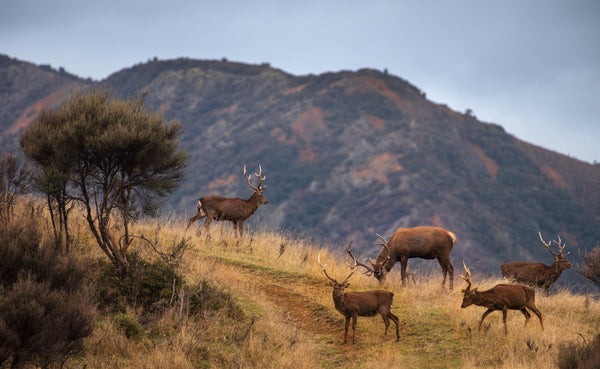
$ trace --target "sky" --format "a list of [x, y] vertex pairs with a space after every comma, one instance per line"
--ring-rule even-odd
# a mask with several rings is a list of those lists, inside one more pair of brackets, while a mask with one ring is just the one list
[[24, 61], [61, 68], [80, 77], [101, 80], [120, 70], [154, 58], [162, 60], [186, 57], [197, 59], [219, 59], [254, 64], [265, 63], [294, 75], [316, 74], [366, 68], [384, 70], [409, 82], [425, 93], [428, 99], [460, 112], [470, 109], [480, 121], [501, 125], [509, 133], [523, 140], [590, 163], [600, 162], [600, 0], [517, 0], [493, 1], [469, 0], [372, 1], [342, 0], [297, 1], [199, 0], [111, 0], [93, 1], [71, 0], [0, 0], [0, 53]]

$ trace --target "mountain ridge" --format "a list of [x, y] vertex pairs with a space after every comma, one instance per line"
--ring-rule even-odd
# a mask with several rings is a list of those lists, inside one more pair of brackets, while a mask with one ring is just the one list
[[[428, 224], [446, 227], [456, 233], [459, 240], [452, 254], [454, 265], [466, 258], [473, 267], [497, 274], [500, 263], [519, 259], [549, 263], [552, 259], [538, 239], [538, 230], [548, 239], [559, 234], [572, 250], [592, 248], [600, 235], [600, 165], [587, 163], [525, 142], [507, 133], [500, 125], [481, 122], [469, 112], [459, 113], [444, 105], [427, 100], [425, 93], [401, 78], [373, 69], [295, 76], [265, 64], [255, 65], [214, 60], [206, 61], [183, 58], [164, 61], [151, 61], [121, 70], [98, 82], [73, 78], [69, 73], [38, 68], [39, 78], [46, 84], [26, 85], [11, 68], [19, 67], [19, 62], [8, 63], [0, 56], [0, 77], [8, 76], [14, 81], [0, 88], [0, 107], [13, 113], [0, 115], [2, 145], [15, 142], [22, 124], [14, 126], [22, 116], [35, 117], [35, 107], [54, 93], [61, 96], [81, 88], [110, 88], [120, 97], [134, 96], [146, 90], [145, 104], [150, 108], [161, 111], [166, 118], [180, 120], [185, 128], [181, 144], [191, 155], [188, 177], [181, 188], [166, 201], [174, 211], [191, 216], [198, 197], [209, 194], [246, 198], [251, 192], [240, 174], [245, 163], [250, 170], [261, 163], [268, 188], [265, 193], [271, 204], [260, 208], [250, 220], [251, 227], [261, 223], [273, 228], [297, 232], [335, 244], [345, 244], [355, 237], [355, 249], [364, 256], [375, 256], [379, 250], [373, 244], [376, 232], [388, 238], [396, 228]], [[11, 99], [16, 87], [27, 91], [27, 98]], [[45, 86], [35, 93], [29, 89]], [[58, 98], [46, 105], [58, 104]]]

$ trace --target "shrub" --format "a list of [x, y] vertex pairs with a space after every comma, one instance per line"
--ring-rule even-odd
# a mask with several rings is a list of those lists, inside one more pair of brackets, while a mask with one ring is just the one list
[[140, 323], [134, 318], [128, 315], [123, 313], [118, 313], [114, 318], [116, 325], [123, 329], [127, 338], [130, 339], [134, 338], [134, 339], [142, 337], [144, 335], [144, 331]]
[[595, 284], [600, 289], [600, 244], [596, 244], [598, 245], [593, 249], [582, 256], [583, 261], [583, 265], [577, 265], [577, 272], [581, 274], [585, 278], [589, 280]]
[[566, 346], [561, 347], [559, 351], [558, 365], [560, 369], [596, 369], [600, 368], [600, 334], [599, 332], [590, 343], [585, 342], [582, 344], [578, 344], [572, 343]]
[[32, 220], [20, 224], [15, 222], [0, 225], [0, 314], [0, 366], [10, 362], [13, 367], [20, 367], [26, 364], [32, 364], [44, 367], [55, 362], [62, 362], [72, 355], [82, 351], [83, 339], [93, 331], [94, 313], [91, 291], [86, 275], [86, 267], [72, 258], [59, 255], [50, 244], [42, 244], [41, 237]]
[[98, 283], [101, 300], [101, 306], [114, 312], [124, 312], [127, 307], [141, 308], [147, 312], [156, 312], [167, 308], [177, 297], [177, 291], [173, 289], [174, 281], [176, 286], [180, 285], [182, 279], [175, 271], [173, 267], [159, 260], [151, 262], [140, 259], [134, 254], [129, 254], [128, 258], [131, 268], [129, 273], [124, 277], [118, 278], [114, 265], [101, 262], [101, 275]]

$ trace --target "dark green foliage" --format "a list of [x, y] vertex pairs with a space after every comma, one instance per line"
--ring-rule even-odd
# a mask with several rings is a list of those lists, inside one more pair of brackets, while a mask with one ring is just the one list
[[[69, 201], [73, 199], [83, 204], [87, 222], [99, 246], [116, 266], [120, 274], [126, 274], [129, 268], [126, 257], [128, 247], [132, 240], [129, 233], [129, 225], [142, 213], [152, 214], [158, 207], [158, 199], [164, 197], [181, 184], [187, 162], [187, 153], [178, 149], [181, 125], [174, 121], [165, 123], [162, 115], [146, 110], [143, 106], [143, 96], [138, 99], [117, 100], [110, 92], [100, 90], [85, 94], [77, 93], [63, 103], [57, 111], [43, 111], [35, 122], [27, 127], [20, 140], [24, 153], [39, 166], [38, 184], [40, 189], [48, 196], [49, 204], [57, 204], [60, 214], [66, 214]], [[62, 215], [61, 220], [65, 229], [68, 221]]]
[[600, 368], [600, 333], [595, 336], [591, 342], [585, 342], [582, 344], [578, 344], [572, 343], [559, 349], [558, 366], [561, 369], [596, 369]]
[[241, 319], [245, 317], [243, 310], [238, 305], [231, 295], [222, 289], [212, 285], [208, 282], [204, 280], [198, 286], [191, 289], [190, 304], [190, 312], [195, 314], [213, 311], [219, 311], [224, 309], [230, 318]]
[[134, 254], [128, 254], [130, 272], [122, 278], [118, 278], [114, 265], [106, 265], [101, 262], [101, 275], [98, 284], [101, 306], [114, 312], [124, 312], [127, 306], [141, 307], [148, 312], [154, 312], [161, 311], [170, 306], [177, 298], [177, 288], [173, 289], [182, 283], [182, 279], [175, 271], [173, 267], [159, 260], [152, 262], [139, 259]]
[[114, 320], [118, 327], [124, 330], [125, 334], [128, 339], [136, 339], [142, 337], [144, 334], [144, 330], [140, 323], [134, 318], [128, 315], [123, 313], [115, 314]]
[[100, 275], [98, 285], [101, 307], [115, 313], [124, 313], [128, 307], [141, 308], [144, 314], [161, 313], [170, 308], [181, 309], [182, 299], [186, 313], [193, 315], [213, 311], [225, 310], [229, 317], [244, 317], [243, 312], [229, 293], [204, 281], [197, 285], [186, 285], [176, 272], [174, 267], [159, 260], [150, 262], [139, 259], [131, 253], [128, 260], [131, 266], [130, 273], [123, 278], [118, 278], [115, 272], [114, 265], [100, 262]]
[[22, 224], [11, 223], [0, 226], [0, 305], [0, 365], [10, 362], [13, 367], [19, 367], [27, 363], [43, 366], [64, 360], [82, 349], [83, 339], [93, 332], [94, 310], [89, 283], [86, 277], [86, 266], [81, 262], [58, 254], [52, 245], [41, 244], [41, 238], [32, 221], [26, 221]]

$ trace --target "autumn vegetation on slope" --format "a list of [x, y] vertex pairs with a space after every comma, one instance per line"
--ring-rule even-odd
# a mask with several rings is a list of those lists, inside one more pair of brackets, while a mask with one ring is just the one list
[[[264, 229], [249, 229], [242, 238], [234, 236], [229, 225], [214, 224], [210, 239], [196, 226], [185, 233], [186, 219], [157, 212], [157, 201], [180, 183], [187, 155], [177, 149], [179, 125], [175, 122], [164, 123], [160, 114], [144, 111], [141, 99], [120, 101], [103, 92], [75, 96], [54, 112], [45, 112], [26, 132], [20, 141], [26, 155], [36, 163], [35, 187], [47, 196], [43, 199], [22, 196], [31, 173], [25, 166], [1, 164], [0, 245], [2, 255], [0, 311], [0, 367], [173, 368], [221, 367], [302, 368], [333, 367], [361, 368], [412, 367], [440, 368], [479, 367], [586, 367], [586, 362], [595, 363], [600, 323], [600, 304], [596, 298], [561, 290], [548, 297], [538, 296], [536, 304], [544, 316], [545, 331], [536, 326], [522, 327], [523, 317], [510, 313], [507, 336], [497, 314], [489, 317], [481, 332], [476, 330], [482, 311], [479, 307], [460, 309], [462, 294], [457, 287], [451, 292], [440, 287], [438, 268], [416, 272], [416, 286], [401, 287], [400, 275], [393, 271], [381, 287], [371, 278], [356, 272], [349, 280], [349, 290], [361, 291], [382, 288], [395, 293], [391, 312], [400, 319], [400, 342], [384, 338], [381, 319], [359, 317], [355, 345], [343, 344], [343, 319], [333, 306], [332, 289], [317, 260], [318, 254], [333, 278], [343, 280], [350, 272], [340, 245], [315, 243], [293, 234]], [[473, 284], [484, 290], [500, 281], [478, 279], [477, 270], [472, 270]], [[45, 136], [43, 127], [52, 128], [53, 140]], [[160, 157], [152, 150], [162, 147]]]
[[[585, 348], [598, 344], [597, 333], [600, 328], [600, 302], [593, 296], [578, 295], [564, 289], [548, 297], [537, 294], [537, 305], [544, 316], [545, 330], [533, 323], [524, 328], [521, 313], [510, 311], [508, 318], [508, 336], [503, 335], [501, 313], [497, 312], [489, 316], [480, 333], [475, 329], [484, 310], [478, 307], [460, 308], [462, 294], [459, 288], [451, 291], [441, 289], [437, 267], [416, 276], [417, 285], [402, 288], [399, 272], [392, 272], [383, 287], [373, 279], [356, 272], [351, 278], [349, 290], [359, 291], [380, 288], [394, 292], [393, 313], [399, 317], [401, 340], [397, 344], [392, 336], [383, 340], [383, 324], [380, 317], [358, 319], [356, 345], [343, 344], [343, 317], [334, 309], [329, 282], [316, 260], [319, 253], [330, 274], [341, 280], [350, 273], [341, 246], [316, 244], [294, 236], [262, 229], [252, 231], [242, 240], [235, 237], [230, 226], [216, 225], [210, 241], [196, 228], [185, 236], [184, 250], [178, 249], [186, 221], [169, 215], [137, 222], [131, 230], [144, 237], [133, 242], [129, 255], [131, 270], [127, 278], [118, 278], [115, 268], [93, 244], [93, 239], [80, 214], [74, 214], [76, 241], [70, 256], [86, 270], [86, 283], [79, 287], [84, 295], [93, 296], [97, 307], [94, 327], [82, 341], [81, 348], [70, 353], [63, 367], [114, 368], [136, 368], [259, 367], [270, 368], [293, 367], [309, 368], [342, 366], [351, 368], [422, 367], [456, 368], [495, 367], [503, 368], [564, 367], [586, 354]], [[35, 224], [43, 249], [51, 247], [50, 221], [46, 212], [28, 202], [15, 215], [15, 219], [23, 220], [36, 210]], [[495, 284], [498, 280], [478, 280], [477, 271], [472, 270], [473, 284], [482, 290]], [[176, 249], [178, 257], [165, 261], [164, 255], [173, 255]], [[2, 309], [4, 324], [11, 322]], [[2, 304], [11, 303], [4, 297]]]

